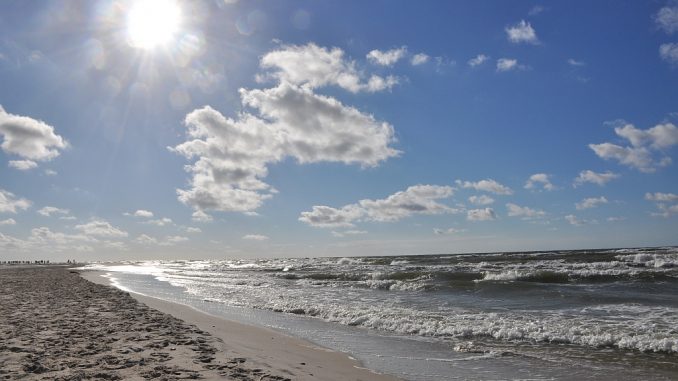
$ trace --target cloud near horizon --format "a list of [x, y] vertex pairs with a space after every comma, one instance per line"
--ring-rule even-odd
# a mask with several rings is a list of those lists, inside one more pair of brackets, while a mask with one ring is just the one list
[[313, 206], [312, 211], [306, 211], [301, 213], [299, 220], [311, 226], [323, 228], [352, 227], [356, 221], [387, 222], [394, 222], [416, 214], [424, 214], [428, 215], [450, 213], [459, 213], [460, 210], [442, 204], [436, 201], [447, 198], [453, 195], [453, 188], [448, 186], [428, 185], [413, 185], [404, 190], [391, 195], [384, 199], [373, 200], [369, 199], [363, 199], [354, 204], [350, 204], [339, 208], [335, 208], [327, 206]]

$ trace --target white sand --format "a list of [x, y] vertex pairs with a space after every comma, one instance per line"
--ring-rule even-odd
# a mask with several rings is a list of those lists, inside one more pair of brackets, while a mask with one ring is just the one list
[[[234, 322], [198, 311], [191, 307], [137, 294], [130, 293], [134, 298], [152, 308], [171, 315], [210, 333], [221, 341], [215, 344], [218, 350], [226, 353], [227, 357], [245, 358], [250, 367], [260, 368], [268, 374], [275, 374], [295, 380], [376, 380], [396, 380], [395, 377], [378, 374], [364, 368], [355, 360], [345, 354], [329, 350], [300, 339], [294, 338], [269, 329]], [[82, 272], [83, 278], [96, 283], [109, 285], [108, 278], [103, 277], [103, 272]]]

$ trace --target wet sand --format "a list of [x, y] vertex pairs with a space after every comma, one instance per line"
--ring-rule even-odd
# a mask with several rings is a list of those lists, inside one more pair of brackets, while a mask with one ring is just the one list
[[120, 291], [106, 285], [107, 280], [96, 273], [84, 273], [85, 277], [97, 283], [86, 280], [76, 272], [62, 267], [0, 268], [0, 379], [59, 380], [103, 379], [108, 380], [138, 380], [147, 379], [170, 380], [188, 379], [227, 380], [395, 380], [359, 367], [358, 363], [347, 356], [265, 329], [240, 324], [202, 313], [188, 307]]

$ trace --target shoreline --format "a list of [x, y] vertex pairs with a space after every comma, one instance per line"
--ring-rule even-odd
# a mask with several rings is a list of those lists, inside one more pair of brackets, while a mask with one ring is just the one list
[[[245, 358], [257, 368], [272, 372], [296, 380], [322, 380], [393, 381], [400, 380], [394, 376], [377, 373], [365, 367], [347, 354], [331, 350], [301, 339], [283, 334], [269, 328], [239, 323], [205, 313], [192, 307], [132, 292], [128, 292], [130, 296], [151, 308], [170, 315], [209, 333], [219, 340], [220, 350], [240, 358]], [[93, 283], [115, 288], [102, 271], [78, 271], [82, 278]]]

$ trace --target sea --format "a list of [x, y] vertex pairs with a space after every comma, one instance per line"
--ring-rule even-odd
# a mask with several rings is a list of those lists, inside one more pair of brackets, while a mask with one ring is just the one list
[[408, 380], [678, 380], [678, 247], [588, 250], [364, 257], [139, 261], [88, 264], [85, 268], [103, 271], [113, 284], [120, 289], [190, 306], [210, 314], [249, 324], [271, 328], [350, 355], [368, 368]]

